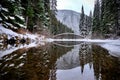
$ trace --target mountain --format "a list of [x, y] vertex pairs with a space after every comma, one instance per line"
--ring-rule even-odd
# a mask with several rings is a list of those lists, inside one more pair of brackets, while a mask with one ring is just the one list
[[61, 56], [58, 60], [57, 58], [56, 65], [57, 69], [65, 70], [74, 68], [80, 66], [79, 52], [79, 50], [80, 46], [78, 44], [77, 46], [73, 46], [75, 47], [70, 51], [68, 51], [65, 55]]
[[58, 10], [57, 15], [56, 16], [59, 21], [66, 25], [73, 30], [75, 34], [79, 34], [79, 23], [80, 17], [80, 13], [70, 10]]

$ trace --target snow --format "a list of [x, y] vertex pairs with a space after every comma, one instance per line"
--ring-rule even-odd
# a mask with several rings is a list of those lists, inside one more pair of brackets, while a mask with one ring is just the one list
[[21, 63], [17, 66], [15, 67], [17, 68], [22, 67], [24, 64], [25, 63]]
[[23, 16], [17, 15], [16, 16], [22, 20], [24, 20]]
[[18, 36], [19, 34], [16, 33], [11, 30], [8, 29], [3, 27], [4, 26], [0, 25], [0, 34], [4, 33], [8, 35], [8, 37], [14, 36]]
[[107, 43], [120, 45], [120, 40], [111, 40], [105, 39], [107, 40], [95, 39], [52, 39], [50, 38], [45, 40], [52, 41], [72, 41], [85, 42], [98, 43]]
[[[0, 50], [0, 58], [4, 56], [5, 55], [9, 54], [19, 49], [25, 48], [36, 47], [38, 45], [45, 45], [45, 43], [43, 41], [45, 37], [45, 36], [35, 34], [31, 34], [27, 33], [23, 35], [24, 34], [19, 34], [15, 32], [12, 31], [12, 30], [5, 28], [0, 24], [0, 34], [6, 34], [8, 37], [9, 40], [11, 37], [19, 36], [17, 37], [24, 38], [22, 37], [27, 38], [31, 39], [31, 40], [30, 44], [26, 45], [28, 44], [21, 45], [23, 44], [19, 44], [17, 47], [9, 45], [8, 44], [7, 49], [3, 50]], [[1, 40], [0, 39], [0, 44], [3, 44], [1, 42], [3, 41]]]
[[15, 36], [18, 36], [22, 38], [24, 37], [25, 38], [30, 38], [32, 40], [36, 40], [38, 38], [43, 39], [43, 35], [42, 37], [38, 37], [37, 33], [35, 36], [35, 34], [31, 34], [27, 33], [23, 35], [24, 34], [19, 34], [15, 32], [12, 31], [12, 30], [5, 28], [0, 24], [0, 34], [4, 34], [3, 33], [7, 35], [8, 35], [8, 39]]
[[13, 20], [15, 19], [15, 18], [11, 16], [8, 17]]
[[5, 8], [2, 7], [1, 9], [7, 12], [9, 11], [7, 10], [9, 9]]
[[18, 65], [17, 68], [18, 68], [24, 65], [24, 63], [22, 63]]
[[59, 21], [66, 25], [67, 25], [67, 27], [72, 29], [73, 30], [75, 34], [79, 34], [79, 23], [80, 17], [80, 13], [74, 11], [68, 10], [59, 10], [58, 9], [57, 14], [56, 16]]
[[8, 18], [7, 15], [6, 17], [3, 13], [1, 13], [7, 21]]
[[9, 67], [15, 66], [14, 65], [14, 64], [10, 64]]
[[0, 16], [0, 21], [2, 21], [2, 18]]
[[13, 52], [19, 49], [26, 48], [36, 47], [38, 44], [34, 42], [35, 43], [30, 43], [29, 45], [25, 44], [26, 45], [20, 45], [17, 47], [11, 46], [8, 48], [4, 50], [0, 50], [0, 59], [4, 56]]
[[[112, 44], [110, 43], [110, 44], [101, 44], [100, 46], [108, 50], [110, 55], [115, 56], [115, 57], [119, 57], [120, 58], [120, 45], [118, 45], [116, 42], [115, 44], [112, 43]], [[120, 44], [120, 42], [119, 43]], [[117, 44], [117, 45], [116, 44]]]
[[108, 50], [109, 51], [109, 55], [110, 53], [111, 55], [116, 57], [120, 57], [120, 39], [115, 40], [111, 40], [105, 39], [107, 40], [95, 39], [51, 39], [47, 40], [52, 42], [53, 40], [53, 42], [56, 41], [60, 42], [58, 41], [76, 41], [81, 42], [94, 43], [97, 45], [99, 45], [104, 48]]
[[51, 38], [47, 38], [42, 41], [50, 42], [54, 42], [56, 40]]
[[18, 25], [24, 28], [26, 28], [28, 27], [19, 23], [17, 23]]
[[[4, 34], [3, 33], [7, 35], [8, 35], [8, 39], [15, 36], [20, 36], [21, 38], [25, 37], [23, 38], [30, 38], [32, 42], [31, 44], [17, 47], [10, 49], [12, 50], [0, 51], [1, 54], [5, 53], [3, 54], [7, 54], [10, 53], [20, 48], [22, 48], [27, 47], [25, 48], [29, 47], [33, 47], [37, 45], [34, 43], [39, 42], [40, 45], [45, 45], [44, 41], [45, 42], [49, 42], [60, 41], [80, 41], [78, 42], [82, 41], [81, 42], [95, 43], [101, 46], [109, 51], [109, 53], [115, 56], [120, 57], [120, 39], [116, 40], [110, 40], [106, 39], [108, 40], [93, 39], [94, 40], [90, 39], [59, 39], [45, 38], [45, 36], [35, 34], [31, 34], [27, 33], [23, 35], [24, 34], [19, 34], [15, 32], [12, 31], [12, 30], [5, 28], [0, 24], [0, 34]], [[1, 43], [1, 39], [0, 41]]]

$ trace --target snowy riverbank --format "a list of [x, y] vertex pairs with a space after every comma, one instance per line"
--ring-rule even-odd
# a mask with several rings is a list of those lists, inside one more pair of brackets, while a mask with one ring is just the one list
[[[9, 29], [5, 28], [1, 25], [0, 26], [0, 35], [4, 34], [2, 35], [7, 35], [8, 40], [9, 39], [13, 37], [17, 36], [22, 39], [22, 38], [26, 38], [24, 39], [29, 38], [32, 42], [35, 41], [41, 40], [45, 38], [45, 36], [40, 35], [36, 34], [32, 34], [28, 33], [22, 34], [17, 33]], [[3, 39], [0, 39], [0, 42], [3, 42]], [[2, 36], [0, 36], [0, 37], [1, 37]]]

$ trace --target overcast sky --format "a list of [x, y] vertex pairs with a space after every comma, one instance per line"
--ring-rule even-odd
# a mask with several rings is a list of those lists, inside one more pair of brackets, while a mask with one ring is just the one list
[[77, 11], [77, 12], [81, 12], [81, 6], [83, 5], [84, 6], [84, 10], [85, 14], [89, 15], [90, 10], [92, 10], [93, 12], [94, 6], [94, 1], [96, 0], [57, 0], [57, 9], [67, 9]]

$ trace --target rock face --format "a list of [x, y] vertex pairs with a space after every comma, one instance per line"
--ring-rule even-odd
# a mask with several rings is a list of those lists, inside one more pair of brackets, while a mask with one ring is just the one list
[[59, 59], [58, 58], [56, 62], [57, 66], [56, 64], [57, 69], [65, 70], [74, 68], [80, 66], [79, 55], [79, 50], [80, 46], [78, 44], [77, 46], [73, 46], [75, 47], [70, 51], [68, 51], [65, 55], [61, 56]]
[[56, 16], [59, 21], [66, 25], [73, 30], [75, 34], [79, 34], [80, 33], [79, 30], [79, 25], [80, 17], [80, 13], [70, 10], [58, 10], [58, 11]]

